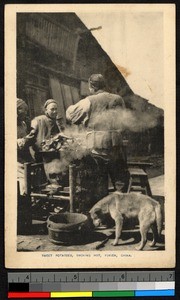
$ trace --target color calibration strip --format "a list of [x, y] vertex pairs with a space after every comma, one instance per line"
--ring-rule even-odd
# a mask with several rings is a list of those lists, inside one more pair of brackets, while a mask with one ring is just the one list
[[44, 298], [42, 299], [51, 298], [78, 298], [83, 297], [81, 298], [90, 297], [103, 297], [138, 297], [143, 296], [141, 297], [150, 296], [175, 296], [175, 290], [173, 289], [171, 290], [152, 290], [122, 291], [104, 291], [84, 292], [9, 292], [8, 294], [8, 298], [20, 299], [29, 298]]
[[29, 298], [41, 299], [54, 298], [94, 298], [99, 297], [103, 298], [108, 297], [128, 297], [165, 296], [175, 296], [175, 271], [133, 271], [123, 272], [115, 271], [113, 272], [74, 272], [76, 273], [68, 272], [52, 272], [12, 273], [14, 272], [8, 274], [8, 279], [9, 287], [8, 298], [24, 299]]

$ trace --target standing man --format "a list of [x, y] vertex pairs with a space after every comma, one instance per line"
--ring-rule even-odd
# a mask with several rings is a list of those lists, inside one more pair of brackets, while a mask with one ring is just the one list
[[101, 74], [92, 74], [89, 79], [89, 88], [91, 95], [80, 101], [76, 104], [69, 107], [66, 113], [67, 120], [74, 124], [78, 124], [83, 123], [87, 130], [87, 141], [91, 149], [92, 155], [101, 157], [108, 160], [108, 171], [113, 185], [117, 190], [117, 188], [123, 192], [126, 191], [129, 178], [125, 156], [123, 149], [123, 144], [121, 131], [121, 122], [120, 118], [122, 110], [125, 106], [123, 99], [118, 95], [109, 93], [105, 91], [105, 80]]
[[17, 174], [17, 178], [19, 185], [20, 195], [24, 195], [25, 190], [24, 185], [24, 163], [26, 162], [30, 162], [32, 159], [29, 149], [28, 129], [27, 127], [26, 120], [28, 109], [28, 107], [26, 103], [21, 99], [17, 99], [17, 161], [18, 165]]
[[42, 159], [40, 153], [39, 153], [42, 149], [42, 142], [47, 139], [49, 139], [57, 134], [63, 130], [64, 130], [64, 126], [62, 120], [62, 118], [58, 116], [58, 114], [57, 107], [58, 109], [57, 102], [53, 99], [49, 99], [45, 102], [44, 107], [44, 114], [36, 117], [31, 121], [31, 133], [34, 138], [33, 146], [34, 154], [35, 159], [38, 161]]

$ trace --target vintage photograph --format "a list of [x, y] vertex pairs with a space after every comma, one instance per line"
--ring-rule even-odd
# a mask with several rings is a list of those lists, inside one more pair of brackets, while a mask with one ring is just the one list
[[[13, 231], [10, 222], [6, 223], [7, 231], [13, 235], [12, 241], [15, 257], [26, 257], [20, 267], [28, 266], [27, 255], [36, 256], [35, 263], [47, 256], [52, 257], [45, 266], [54, 266], [56, 259], [60, 254], [69, 256], [62, 267], [70, 267], [71, 258], [76, 254], [76, 268], [80, 259], [87, 260], [87, 267], [91, 266], [95, 255], [100, 257], [97, 264], [103, 268], [103, 257], [107, 259], [105, 266], [110, 266], [112, 257], [114, 265], [118, 260], [117, 267], [124, 266], [129, 267], [128, 262], [120, 262], [119, 256], [142, 257], [144, 266], [149, 266], [149, 257], [166, 257], [166, 265], [173, 265], [175, 241], [175, 177], [175, 127], [166, 120], [170, 114], [175, 120], [175, 91], [171, 91], [175, 81], [169, 79], [167, 74], [174, 74], [174, 35], [170, 36], [172, 40], [171, 46], [167, 43], [165, 28], [170, 28], [172, 33], [175, 20], [173, 5], [158, 5], [158, 9], [153, 5], [113, 5], [110, 10], [104, 5], [88, 5], [63, 5], [46, 5], [44, 11], [41, 4], [36, 6], [26, 5], [8, 6], [6, 12], [6, 30], [7, 42], [11, 38], [14, 60], [11, 70], [9, 59], [6, 68], [6, 99], [7, 103], [5, 115], [7, 121], [8, 133], [10, 122], [15, 134], [12, 143], [6, 142], [6, 152], [7, 174], [9, 169], [7, 160], [12, 156], [16, 170], [10, 176], [12, 184], [6, 179], [6, 220], [10, 220], [13, 214]], [[168, 63], [166, 58], [169, 53], [173, 55], [170, 59], [172, 69], [168, 70]], [[8, 212], [8, 201], [14, 205]], [[6, 234], [7, 249], [11, 245]], [[169, 241], [172, 249], [168, 257]], [[170, 223], [172, 227], [171, 234], [168, 233]], [[167, 137], [167, 132], [171, 134], [170, 142]], [[12, 32], [11, 22], [16, 25]], [[132, 266], [139, 265], [137, 260]], [[171, 191], [167, 190], [167, 181]], [[9, 86], [11, 77], [13, 85]], [[170, 89], [166, 81], [170, 81]], [[95, 8], [101, 9], [98, 13]]]

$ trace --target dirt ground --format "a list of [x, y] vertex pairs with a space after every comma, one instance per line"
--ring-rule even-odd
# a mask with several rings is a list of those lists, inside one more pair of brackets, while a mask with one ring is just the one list
[[[123, 229], [121, 237], [117, 246], [112, 246], [111, 244], [114, 238], [114, 228], [100, 228], [90, 234], [83, 236], [74, 236], [71, 245], [57, 245], [53, 243], [49, 240], [46, 224], [46, 222], [38, 221], [33, 221], [31, 235], [18, 235], [17, 244], [17, 250], [20, 251], [85, 251], [89, 250], [90, 251], [94, 250], [105, 251], [110, 250], [115, 251], [134, 250], [140, 241], [139, 227], [137, 223], [132, 221], [130, 225], [125, 223]], [[162, 206], [162, 211], [164, 206], [164, 199], [163, 195], [164, 191], [164, 176], [162, 175], [157, 177], [156, 177], [149, 180], [153, 195], [156, 200], [160, 202]], [[148, 242], [144, 248], [144, 251], [165, 250], [164, 233], [163, 229], [160, 242], [153, 247], [149, 247]], [[148, 240], [152, 240], [152, 234], [148, 232]]]
[[[100, 228], [90, 234], [86, 235], [82, 237], [77, 235], [71, 245], [63, 245], [65, 244], [57, 245], [52, 243], [49, 239], [46, 222], [34, 220], [32, 226], [31, 235], [18, 235], [17, 242], [17, 250], [20, 251], [80, 251], [95, 250], [104, 251], [111, 250], [115, 251], [134, 250], [140, 241], [140, 236], [138, 224], [124, 224], [122, 233], [121, 238], [118, 245], [114, 247], [111, 244], [114, 238], [114, 228]], [[163, 212], [164, 214], [164, 179], [163, 156], [154, 157], [152, 156], [144, 158], [140, 157], [132, 158], [128, 161], [135, 161], [152, 162], [154, 166], [147, 168], [147, 172], [149, 179], [149, 181], [152, 192], [154, 198], [161, 203]], [[153, 247], [149, 247], [148, 242], [144, 248], [144, 251], [165, 250], [164, 231], [163, 229], [160, 242]], [[148, 232], [148, 240], [152, 240], [152, 234]]]
[[[139, 244], [140, 240], [140, 235], [138, 226], [134, 226], [136, 228], [124, 229], [123, 230], [121, 237], [117, 246], [113, 246], [112, 244], [114, 237], [114, 228], [97, 230], [85, 237], [77, 238], [72, 245], [56, 245], [50, 241], [46, 232], [42, 234], [38, 234], [27, 236], [18, 236], [17, 249], [19, 251], [64, 251], [94, 251], [92, 250], [105, 251], [109, 250], [116, 251], [122, 251], [126, 250], [131, 251], [131, 250], [136, 251], [135, 247]], [[161, 239], [154, 247], [150, 247], [147, 243], [143, 251], [165, 250], [164, 237], [164, 231], [162, 231]], [[152, 234], [148, 232], [148, 240], [151, 241], [152, 239]]]

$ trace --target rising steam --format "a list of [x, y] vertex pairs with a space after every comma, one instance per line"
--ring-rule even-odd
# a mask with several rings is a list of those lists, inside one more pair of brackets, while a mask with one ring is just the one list
[[76, 160], [81, 160], [85, 156], [89, 154], [93, 147], [90, 149], [88, 142], [87, 135], [87, 131], [102, 131], [106, 132], [115, 130], [121, 132], [128, 130], [132, 132], [141, 132], [154, 127], [158, 124], [158, 115], [152, 114], [146, 112], [142, 112], [134, 111], [126, 109], [112, 109], [99, 114], [93, 116], [93, 119], [90, 119], [90, 128], [86, 128], [82, 125], [77, 126], [77, 125], [70, 126], [65, 129], [64, 134], [69, 137], [74, 139], [67, 140], [59, 151], [60, 153], [60, 161], [55, 160], [46, 164], [45, 168], [46, 174], [53, 173], [58, 173], [66, 171], [70, 163]]

